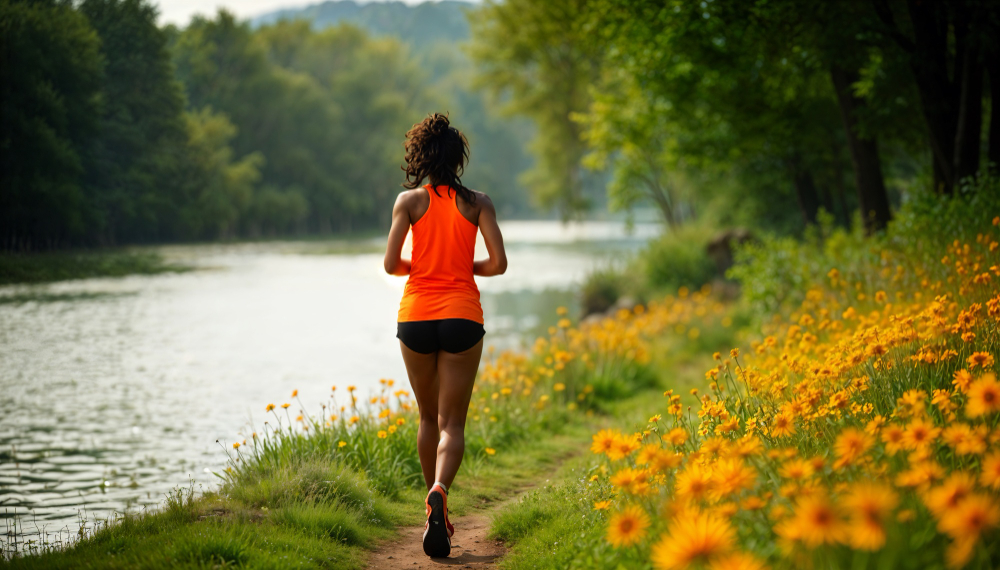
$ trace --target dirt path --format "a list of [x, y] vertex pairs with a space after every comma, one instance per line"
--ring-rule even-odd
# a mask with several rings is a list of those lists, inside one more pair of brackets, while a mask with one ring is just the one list
[[452, 518], [455, 529], [455, 535], [452, 540], [451, 555], [447, 558], [427, 558], [422, 549], [423, 526], [402, 528], [398, 538], [382, 545], [369, 559], [368, 566], [370, 570], [421, 569], [439, 568], [449, 566], [460, 568], [491, 568], [504, 551], [502, 542], [486, 539], [490, 524], [490, 518], [485, 513], [474, 513], [466, 516]]

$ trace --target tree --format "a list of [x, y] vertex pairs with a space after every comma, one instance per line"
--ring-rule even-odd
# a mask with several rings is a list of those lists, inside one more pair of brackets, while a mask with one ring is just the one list
[[487, 0], [481, 8], [470, 14], [473, 41], [469, 52], [480, 69], [479, 83], [491, 89], [506, 104], [507, 112], [522, 114], [531, 118], [537, 129], [532, 145], [536, 160], [534, 167], [525, 174], [525, 181], [537, 203], [544, 208], [557, 207], [565, 217], [585, 209], [584, 178], [580, 162], [586, 150], [582, 137], [582, 126], [572, 119], [574, 114], [586, 111], [590, 101], [589, 87], [598, 77], [600, 57], [587, 40], [588, 0], [556, 0], [544, 2], [529, 0], [509, 0], [502, 2]]
[[[991, 75], [992, 101], [997, 102], [1000, 56], [997, 46], [999, 9], [996, 3], [988, 0], [941, 0], [933, 2], [908, 1], [904, 11], [889, 0], [871, 0], [871, 4], [881, 23], [873, 28], [895, 43], [907, 56], [919, 94], [933, 160], [935, 188], [945, 193], [952, 193], [961, 179], [977, 174], [980, 166], [980, 143], [983, 115], [982, 104], [985, 70], [994, 70]], [[990, 151], [1000, 158], [1000, 128], [990, 127]], [[897, 15], [905, 12], [906, 21], [898, 21]]]
[[175, 77], [167, 46], [167, 35], [156, 26], [156, 8], [144, 0], [85, 0], [78, 6], [101, 38], [101, 50], [105, 63], [102, 87], [103, 108], [100, 117], [100, 127], [94, 150], [94, 166], [89, 177], [101, 218], [98, 230], [104, 243], [146, 241], [170, 237], [178, 222], [177, 213], [187, 198], [181, 194], [184, 185], [180, 162], [186, 140], [183, 113], [183, 94]]
[[0, 248], [17, 250], [57, 247], [88, 240], [87, 230], [95, 215], [82, 182], [90, 162], [89, 144], [96, 130], [100, 107], [99, 93], [103, 71], [98, 37], [85, 18], [66, 3], [49, 0], [25, 1], [5, 0], [0, 3], [0, 108]]

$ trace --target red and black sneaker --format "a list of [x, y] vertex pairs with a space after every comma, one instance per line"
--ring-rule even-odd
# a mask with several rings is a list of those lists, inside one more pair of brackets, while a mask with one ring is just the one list
[[430, 557], [449, 557], [451, 548], [451, 537], [454, 533], [454, 528], [448, 520], [447, 511], [447, 494], [440, 485], [435, 484], [429, 492], [425, 501], [427, 520], [423, 537], [423, 551]]

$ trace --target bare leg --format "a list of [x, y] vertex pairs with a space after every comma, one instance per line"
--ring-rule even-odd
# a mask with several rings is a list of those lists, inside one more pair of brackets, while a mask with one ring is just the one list
[[438, 352], [423, 354], [412, 351], [400, 341], [400, 346], [409, 379], [419, 410], [418, 443], [418, 455], [428, 491], [435, 481], [435, 466], [439, 441], [438, 408], [438, 397], [439, 387], [437, 366]]
[[438, 350], [437, 370], [439, 386], [438, 407], [438, 426], [440, 430], [440, 442], [437, 447], [436, 481], [442, 482], [449, 490], [463, 459], [465, 444], [464, 434], [466, 419], [473, 388], [481, 358], [483, 343], [482, 338], [475, 346], [461, 353], [450, 353]]

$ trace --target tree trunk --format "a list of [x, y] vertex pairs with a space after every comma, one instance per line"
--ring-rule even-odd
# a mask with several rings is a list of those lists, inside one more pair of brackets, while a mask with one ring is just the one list
[[980, 147], [982, 123], [983, 69], [981, 44], [977, 36], [971, 35], [965, 39], [965, 53], [958, 56], [962, 63], [961, 75], [956, 77], [959, 81], [957, 124], [956, 128], [953, 160], [955, 170], [953, 184], [957, 186], [962, 179], [975, 176], [979, 170], [980, 160]]
[[990, 111], [990, 121], [988, 135], [988, 147], [987, 160], [994, 171], [1000, 170], [1000, 50], [992, 50], [985, 53], [985, 66], [989, 77], [991, 106]]
[[[914, 49], [910, 59], [928, 129], [934, 160], [935, 189], [948, 194], [952, 193], [955, 174], [953, 163], [955, 152], [954, 146], [957, 121], [956, 89], [948, 74], [948, 8], [942, 3], [909, 0], [908, 7], [914, 33]], [[956, 34], [956, 43], [962, 43], [963, 34]], [[961, 59], [957, 59], [956, 64], [960, 63]]]
[[806, 225], [815, 224], [820, 203], [817, 189], [811, 172], [806, 168], [801, 165], [801, 161], [798, 157], [794, 157], [789, 160], [789, 167], [792, 174], [793, 184], [801, 214]]
[[831, 69], [831, 76], [835, 89], [855, 173], [855, 179], [861, 211], [866, 231], [871, 233], [885, 228], [891, 217], [888, 199], [880, 163], [876, 140], [872, 139], [861, 139], [857, 132], [857, 109], [865, 104], [851, 92], [852, 84], [858, 80], [858, 72], [848, 71], [835, 65]]

